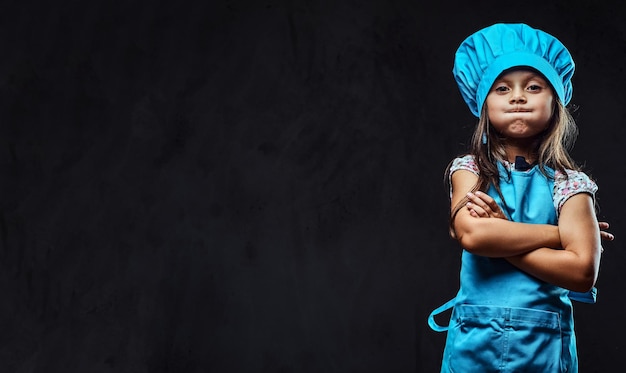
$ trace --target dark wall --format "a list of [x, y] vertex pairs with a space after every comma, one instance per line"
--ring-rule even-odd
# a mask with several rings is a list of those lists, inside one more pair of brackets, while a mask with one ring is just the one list
[[622, 365], [626, 341], [612, 338], [626, 332], [624, 324], [622, 218], [626, 172], [623, 166], [626, 30], [618, 2], [543, 2], [496, 6], [483, 2], [359, 1], [147, 2], [108, 1], [68, 2], [5, 1], [0, 12], [0, 294], [0, 372], [434, 372], [438, 368], [445, 335], [428, 330], [426, 319], [431, 310], [453, 296], [458, 286], [459, 246], [447, 236], [447, 197], [442, 174], [448, 162], [465, 149], [475, 121], [462, 101], [451, 74], [453, 53], [464, 37], [496, 21], [524, 22], [554, 34], [566, 44], [577, 61], [573, 101], [581, 133], [573, 155], [599, 183], [600, 218], [609, 220], [618, 241], [606, 245], [598, 287], [599, 303], [575, 307], [582, 372], [609, 372]]

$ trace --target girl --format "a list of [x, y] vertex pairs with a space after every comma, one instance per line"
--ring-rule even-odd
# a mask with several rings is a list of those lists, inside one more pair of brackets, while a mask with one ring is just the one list
[[[472, 140], [470, 154], [453, 160], [447, 171], [451, 189], [451, 234], [463, 247], [459, 290], [455, 298], [440, 307], [430, 315], [429, 324], [436, 331], [448, 331], [441, 372], [577, 372], [578, 366], [571, 299], [595, 303], [595, 284], [599, 268], [602, 238], [613, 240], [613, 235], [599, 230], [608, 228], [607, 223], [597, 223], [594, 207], [595, 183], [578, 168], [568, 153], [576, 134], [576, 126], [566, 107], [572, 96], [571, 78], [574, 71], [574, 63], [567, 49], [551, 35], [523, 24], [496, 24], [472, 34], [461, 44], [455, 55], [454, 75], [463, 97], [473, 114], [479, 118]], [[433, 317], [453, 307], [449, 327], [438, 326]]]

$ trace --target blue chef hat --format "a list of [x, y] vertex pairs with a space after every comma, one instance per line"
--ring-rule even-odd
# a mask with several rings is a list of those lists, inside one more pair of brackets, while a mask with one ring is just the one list
[[524, 24], [506, 24], [500, 23], [484, 28], [471, 35], [462, 42], [456, 53], [453, 73], [463, 98], [474, 115], [478, 117], [491, 87], [498, 76], [504, 71], [512, 67], [523, 66], [531, 67], [542, 73], [551, 84], [562, 103], [567, 106], [572, 96], [572, 87], [571, 80], [575, 67], [574, 62], [569, 52], [561, 42], [552, 36], [540, 30], [534, 29]]

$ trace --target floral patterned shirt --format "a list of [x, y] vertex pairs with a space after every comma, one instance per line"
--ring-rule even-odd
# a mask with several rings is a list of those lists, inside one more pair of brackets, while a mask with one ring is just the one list
[[[572, 170], [566, 170], [568, 176], [555, 169], [555, 179], [553, 193], [553, 200], [554, 206], [558, 215], [564, 203], [572, 196], [579, 193], [588, 193], [594, 198], [598, 188], [595, 182], [587, 175], [584, 172]], [[456, 170], [467, 170], [479, 176], [479, 170], [472, 155], [468, 155], [454, 159], [450, 169], [450, 177]], [[511, 170], [514, 170], [514, 165], [507, 162], [506, 166]], [[452, 188], [449, 195], [452, 196]], [[450, 181], [450, 188], [453, 186]]]

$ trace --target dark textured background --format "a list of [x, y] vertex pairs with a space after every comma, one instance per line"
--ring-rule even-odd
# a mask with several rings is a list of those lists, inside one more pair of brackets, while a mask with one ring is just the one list
[[454, 295], [458, 285], [459, 248], [447, 235], [447, 199], [442, 172], [450, 159], [464, 150], [475, 120], [463, 104], [451, 74], [453, 52], [465, 36], [496, 21], [524, 22], [554, 34], [567, 45], [577, 61], [573, 101], [581, 133], [573, 155], [599, 183], [600, 217], [611, 222], [618, 241], [608, 244], [602, 263], [598, 304], [576, 306], [581, 372], [611, 372], [621, 366], [626, 352], [623, 287], [625, 253], [622, 249], [625, 170], [623, 165], [626, 29], [618, 1], [465, 2], [373, 1], [138, 2], [93, 0], [84, 2], [2, 1], [0, 16], [0, 372], [436, 372], [445, 336], [428, 330], [427, 313]]

